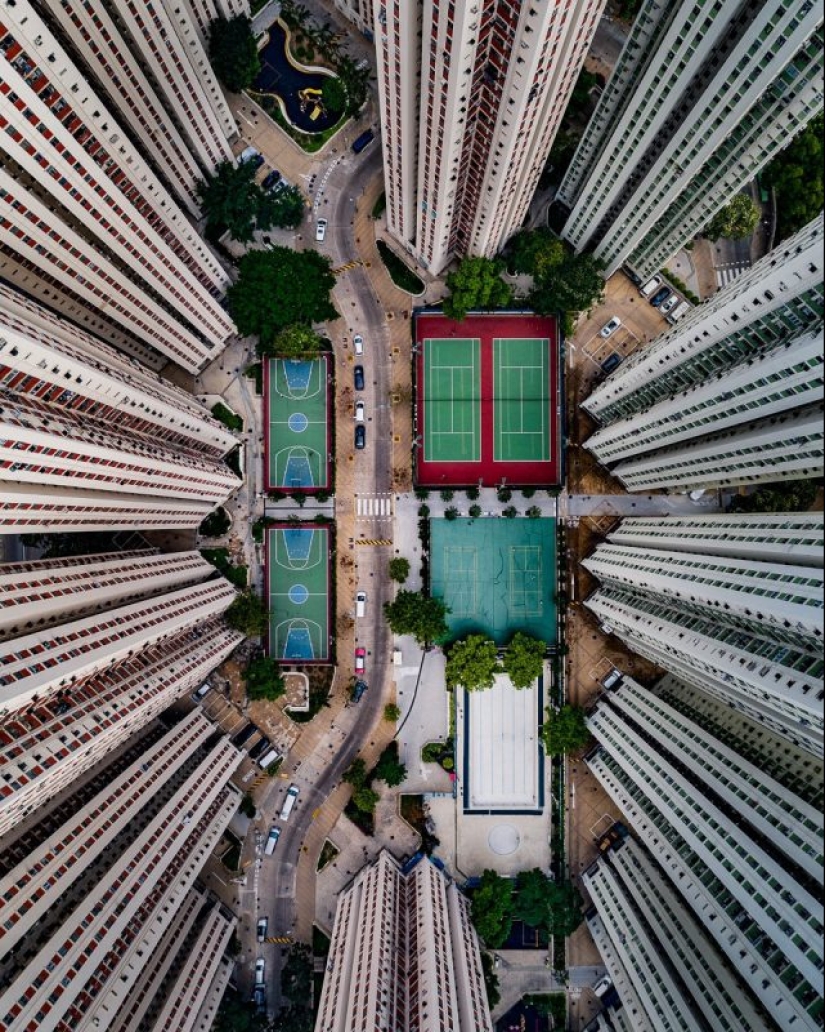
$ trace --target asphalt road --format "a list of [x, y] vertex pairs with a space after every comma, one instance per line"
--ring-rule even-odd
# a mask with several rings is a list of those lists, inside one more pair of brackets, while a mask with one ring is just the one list
[[[366, 677], [372, 688], [357, 706], [346, 709], [328, 737], [328, 754], [290, 776], [301, 792], [288, 822], [275, 821], [283, 830], [272, 857], [260, 855], [257, 876], [249, 869], [257, 887], [257, 914], [269, 916], [268, 937], [288, 936], [296, 921], [296, 868], [302, 845], [316, 810], [321, 807], [341, 779], [342, 774], [360, 751], [379, 718], [390, 659], [390, 633], [381, 616], [383, 601], [389, 598], [386, 549], [361, 549], [357, 552], [359, 583], [367, 588], [369, 600], [366, 617], [359, 621], [358, 643], [368, 649]], [[364, 268], [355, 267], [340, 276], [333, 295], [348, 324], [348, 349], [354, 333], [361, 333], [365, 342], [364, 364], [366, 383], [361, 396], [367, 407], [367, 445], [363, 451], [354, 451], [356, 491], [360, 494], [392, 491], [389, 340], [384, 317]], [[381, 152], [377, 142], [359, 157], [350, 152], [332, 157], [318, 178], [313, 217], [324, 216], [328, 223], [325, 242], [308, 244], [331, 257], [336, 268], [355, 258], [354, 213], [362, 188], [381, 167]], [[267, 1002], [270, 1017], [279, 1009], [280, 976], [284, 955], [281, 945], [267, 943], [257, 948], [266, 961]], [[264, 814], [277, 816], [290, 781], [277, 778], [270, 781], [268, 794], [259, 807]], [[335, 356], [339, 387], [351, 373], [347, 350]], [[271, 822], [261, 825], [264, 839]]]

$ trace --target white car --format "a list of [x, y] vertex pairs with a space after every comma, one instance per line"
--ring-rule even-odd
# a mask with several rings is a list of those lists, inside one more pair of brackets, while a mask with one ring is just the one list
[[678, 295], [673, 294], [663, 302], [659, 309], [660, 313], [666, 316], [681, 300]]
[[356, 333], [353, 338], [354, 353], [357, 358], [364, 355], [364, 343], [362, 335]]
[[656, 275], [651, 278], [640, 290], [641, 294], [645, 297], [649, 297], [657, 288], [661, 286], [662, 281], [660, 276]]
[[621, 325], [621, 320], [617, 317], [613, 317], [600, 331], [600, 336], [603, 338], [609, 338]]
[[323, 218], [319, 218], [316, 225], [316, 241], [324, 242], [327, 225], [327, 220]]
[[355, 413], [355, 420], [358, 422], [365, 422], [365, 405], [363, 401], [356, 402], [354, 411]]

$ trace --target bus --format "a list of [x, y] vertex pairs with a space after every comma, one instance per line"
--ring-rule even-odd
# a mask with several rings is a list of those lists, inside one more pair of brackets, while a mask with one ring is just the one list
[[299, 792], [299, 788], [293, 784], [288, 790], [280, 814], [280, 818], [283, 822], [287, 820], [296, 802]]

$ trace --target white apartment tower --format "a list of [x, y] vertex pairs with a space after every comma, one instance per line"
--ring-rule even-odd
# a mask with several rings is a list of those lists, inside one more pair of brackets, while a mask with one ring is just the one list
[[0, 516], [0, 533], [102, 529], [196, 527], [211, 510], [237, 488], [239, 481], [221, 459], [237, 442], [193, 397], [72, 324], [0, 283], [0, 420], [5, 437], [0, 446], [0, 479], [4, 502]]
[[425, 268], [437, 275], [453, 258], [468, 255], [493, 256], [522, 223], [602, 11], [605, 0], [574, 0], [570, 4], [514, 3], [509, 0], [374, 0], [376, 55], [381, 114], [388, 228], [394, 237]]
[[214, 980], [221, 980], [221, 958], [236, 920], [195, 886], [195, 880], [239, 805], [240, 791], [228, 783], [242, 756], [198, 710], [181, 719], [154, 722], [115, 756], [91, 769], [62, 799], [58, 811], [46, 806], [22, 822], [4, 839], [0, 862], [0, 918], [5, 929], [0, 953], [0, 1028], [5, 1032], [36, 1028], [41, 1032], [71, 1028], [122, 1030], [144, 1027], [189, 1032]]
[[339, 897], [328, 962], [315, 1032], [372, 1032], [377, 1028], [391, 1028], [396, 1032], [492, 1032], [482, 972], [478, 940], [469, 918], [469, 903], [453, 883], [427, 859], [420, 859], [410, 868], [402, 868], [385, 850], [372, 865], [363, 869]]
[[587, 764], [622, 811], [646, 851], [626, 842], [585, 878], [584, 886], [592, 894], [609, 943], [601, 943], [609, 970], [615, 954], [619, 975], [625, 969], [653, 1028], [779, 1028], [813, 1032], [818, 1028], [823, 999], [822, 813], [772, 777], [772, 770], [747, 760], [682, 709], [671, 707], [661, 696], [626, 677], [615, 689], [605, 693], [587, 720], [599, 748], [587, 756]]
[[733, 198], [823, 107], [823, 7], [814, 0], [678, 0], [669, 3], [645, 0], [560, 188], [558, 199], [571, 210], [562, 234], [578, 250], [592, 251], [605, 262], [608, 275], [626, 263], [641, 278], [656, 272], [686, 242], [703, 230], [716, 212]]
[[[89, 83], [89, 71], [73, 58], [66, 28], [28, 0], [5, 6], [0, 31], [0, 63], [4, 101], [0, 125], [4, 160], [0, 175], [0, 276], [57, 309], [98, 328], [104, 323], [194, 373], [219, 351], [235, 327], [220, 302], [230, 279], [145, 155], [154, 132], [164, 136], [159, 123], [141, 137], [132, 124], [140, 122], [133, 113], [121, 119], [127, 100], [104, 82], [106, 75], [123, 75], [130, 61], [100, 52], [99, 90]], [[168, 54], [167, 88], [183, 80], [172, 55]], [[148, 38], [136, 49], [145, 68], [151, 48]], [[194, 74], [187, 86], [187, 100], [194, 105], [198, 96]], [[141, 95], [136, 85], [124, 82], [123, 89], [136, 104]], [[54, 4], [62, 17], [69, 18], [74, 5]], [[179, 104], [175, 112], [182, 124], [192, 125]], [[117, 70], [104, 73], [103, 65], [110, 58]], [[95, 4], [77, 5], [92, 17]], [[198, 38], [192, 27], [187, 35], [194, 43]], [[157, 102], [168, 110], [168, 101], [160, 97]], [[78, 48], [84, 32], [77, 28]]]
[[707, 692], [812, 753], [823, 754], [822, 678], [823, 674], [823, 514], [805, 514], [767, 514], [627, 519], [583, 564], [601, 583], [585, 603], [607, 630], [617, 635], [633, 650], [684, 681]]
[[630, 491], [661, 489], [679, 491], [823, 476], [822, 402], [823, 398], [823, 216], [819, 217], [647, 347], [636, 352], [582, 404], [601, 425], [585, 444]]

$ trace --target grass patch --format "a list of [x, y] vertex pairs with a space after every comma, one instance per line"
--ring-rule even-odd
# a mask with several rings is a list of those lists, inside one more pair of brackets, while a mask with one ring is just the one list
[[233, 585], [241, 589], [246, 588], [248, 583], [248, 568], [244, 565], [235, 566], [230, 560], [228, 550], [224, 548], [202, 549], [200, 554], [209, 562]]
[[247, 367], [244, 372], [245, 377], [254, 378], [256, 394], [260, 396], [263, 394], [263, 369], [262, 362], [259, 361]]
[[323, 131], [316, 134], [307, 134], [292, 126], [283, 114], [277, 100], [273, 97], [251, 91], [248, 91], [250, 98], [260, 105], [274, 122], [307, 153], [316, 153], [343, 127], [347, 120], [346, 114], [334, 125]]
[[371, 216], [373, 219], [377, 219], [383, 214], [386, 209], [386, 194], [382, 191], [378, 197], [372, 209]]
[[425, 285], [387, 245], [384, 241], [378, 240], [377, 247], [382, 261], [395, 285], [407, 292], [416, 295], [423, 293]]
[[[339, 855], [340, 851], [330, 840], [326, 839], [323, 844], [316, 868], [317, 872], [321, 871]], [[327, 940], [327, 949], [329, 944]], [[315, 950], [316, 954], [319, 951]]]
[[211, 412], [215, 418], [230, 430], [239, 432], [243, 431], [243, 419], [220, 402], [218, 402], [212, 407]]
[[226, 456], [225, 461], [226, 465], [240, 478], [243, 476], [240, 464], [240, 450], [239, 447]]

